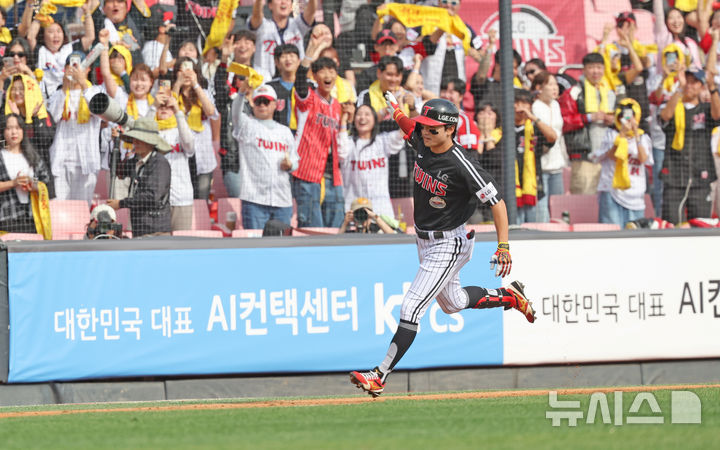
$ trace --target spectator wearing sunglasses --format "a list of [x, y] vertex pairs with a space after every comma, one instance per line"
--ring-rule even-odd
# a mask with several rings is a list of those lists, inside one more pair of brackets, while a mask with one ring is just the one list
[[292, 213], [292, 200], [290, 172], [298, 167], [299, 156], [296, 150], [295, 139], [289, 128], [274, 121], [273, 116], [277, 103], [277, 97], [273, 88], [268, 85], [262, 85], [253, 92], [252, 117], [243, 112], [244, 94], [239, 94], [233, 102], [233, 137], [238, 141], [239, 155], [239, 197], [242, 201], [242, 226], [247, 229], [263, 229], [267, 221], [273, 219], [290, 224]]
[[534, 58], [527, 61], [524, 66], [522, 71], [525, 79], [524, 84], [529, 88], [530, 88], [535, 78], [540, 72], [547, 71], [544, 61], [538, 58]]

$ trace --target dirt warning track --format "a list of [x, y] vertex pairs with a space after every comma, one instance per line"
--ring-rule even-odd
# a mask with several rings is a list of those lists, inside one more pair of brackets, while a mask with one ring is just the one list
[[283, 407], [292, 407], [363, 404], [369, 402], [380, 402], [426, 400], [471, 399], [500, 398], [530, 396], [547, 396], [552, 390], [561, 395], [588, 394], [599, 392], [606, 393], [617, 391], [628, 392], [644, 392], [664, 390], [683, 390], [705, 388], [720, 388], [720, 384], [698, 385], [665, 385], [618, 387], [556, 389], [548, 390], [517, 390], [451, 393], [392, 395], [375, 398], [366, 395], [349, 397], [296, 399], [286, 400], [224, 402], [212, 403], [197, 403], [158, 405], [150, 406], [114, 407], [110, 404], [106, 407], [91, 407], [80, 409], [60, 409], [12, 412], [0, 412], [0, 419], [92, 413], [185, 411]]

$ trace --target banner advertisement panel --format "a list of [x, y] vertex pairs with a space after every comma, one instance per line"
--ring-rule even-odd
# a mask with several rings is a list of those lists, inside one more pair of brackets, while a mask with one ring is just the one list
[[681, 237], [520, 241], [513, 241], [513, 276], [526, 282], [528, 295], [534, 302], [538, 319], [530, 328], [520, 316], [504, 315], [504, 364], [572, 363], [602, 361], [702, 358], [720, 356], [720, 274], [715, 263], [720, 252], [720, 237], [699, 237]]
[[[403, 295], [413, 278], [418, 264], [416, 246], [409, 244], [231, 249], [210, 250], [89, 251], [9, 253], [10, 329], [10, 359], [9, 382], [30, 382], [90, 378], [165, 375], [277, 372], [337, 371], [372, 367], [382, 361], [396, 327]], [[434, 301], [421, 323], [419, 337], [398, 368], [461, 365], [502, 365], [502, 310], [466, 311], [448, 317]], [[495, 248], [495, 243], [477, 242], [475, 248], [476, 258], [461, 272], [463, 283], [499, 287], [487, 263]]]

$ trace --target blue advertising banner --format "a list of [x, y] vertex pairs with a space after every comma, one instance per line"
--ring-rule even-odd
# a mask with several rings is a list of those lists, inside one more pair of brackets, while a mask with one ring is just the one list
[[[113, 377], [269, 372], [334, 371], [371, 368], [383, 359], [397, 324], [403, 295], [414, 278], [418, 263], [414, 244], [189, 250], [84, 251], [9, 253], [10, 364], [9, 383]], [[397, 368], [470, 365], [499, 365], [503, 363], [502, 310], [469, 311], [447, 316], [434, 301], [421, 323], [417, 340]], [[474, 259], [460, 272], [463, 285], [500, 286], [487, 265], [495, 243], [476, 242]]]

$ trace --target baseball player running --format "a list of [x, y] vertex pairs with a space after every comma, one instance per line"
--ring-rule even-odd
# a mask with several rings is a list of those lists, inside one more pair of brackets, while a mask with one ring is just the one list
[[524, 294], [524, 285], [518, 281], [511, 282], [508, 288], [488, 289], [476, 286], [460, 287], [459, 271], [471, 258], [474, 242], [474, 232], [467, 232], [464, 225], [476, 208], [478, 200], [491, 206], [498, 239], [498, 247], [491, 260], [491, 268], [496, 268], [496, 276], [506, 277], [512, 268], [508, 240], [508, 218], [505, 204], [492, 177], [454, 141], [460, 112], [454, 104], [444, 99], [433, 99], [424, 104], [420, 115], [410, 120], [402, 111], [392, 93], [386, 92], [385, 97], [393, 112], [393, 117], [403, 130], [409, 143], [418, 152], [414, 167], [414, 214], [420, 263], [420, 268], [402, 303], [399, 325], [384, 359], [380, 365], [369, 371], [354, 371], [350, 373], [351, 382], [374, 397], [383, 392], [387, 377], [409, 348], [417, 334], [418, 324], [435, 297], [445, 313], [451, 314], [467, 308], [480, 309], [498, 307], [513, 308], [523, 313], [529, 322], [534, 322], [535, 314], [531, 304]]

